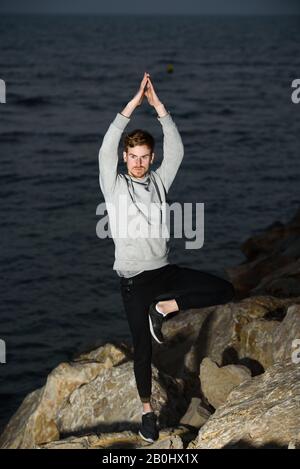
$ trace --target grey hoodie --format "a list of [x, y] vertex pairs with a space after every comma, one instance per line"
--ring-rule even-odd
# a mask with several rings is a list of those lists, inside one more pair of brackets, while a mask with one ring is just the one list
[[[170, 113], [162, 117], [156, 117], [162, 126], [164, 135], [163, 146], [163, 161], [156, 171], [150, 171], [142, 178], [134, 178], [126, 174], [117, 173], [118, 159], [118, 148], [122, 134], [130, 119], [119, 112], [105, 134], [99, 153], [99, 183], [105, 199], [111, 232], [115, 243], [115, 261], [113, 267], [119, 275], [128, 277], [145, 270], [153, 270], [168, 264], [169, 242], [169, 237], [165, 235], [167, 228], [165, 223], [163, 208], [166, 201], [166, 195], [176, 175], [184, 154], [184, 149], [181, 137]], [[145, 231], [138, 231], [138, 227], [158, 228], [160, 234], [156, 237], [145, 235]], [[150, 206], [154, 207], [158, 209], [151, 211]]]

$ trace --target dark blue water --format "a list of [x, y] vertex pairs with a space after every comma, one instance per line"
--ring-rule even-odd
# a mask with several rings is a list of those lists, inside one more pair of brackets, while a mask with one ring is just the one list
[[[170, 201], [201, 202], [205, 203], [205, 243], [201, 250], [184, 250], [184, 240], [177, 240], [171, 260], [188, 266], [225, 274], [225, 268], [242, 262], [239, 244], [276, 220], [286, 221], [295, 213], [299, 203], [299, 128], [300, 106], [291, 103], [291, 81], [300, 77], [300, 18], [284, 17], [239, 18], [235, 17], [75, 17], [8, 16], [0, 18], [0, 76], [7, 84], [7, 104], [0, 104], [0, 116], [1, 290], [0, 336], [7, 344], [7, 364], [0, 364], [0, 424], [8, 419], [28, 392], [43, 384], [48, 372], [60, 362], [69, 359], [80, 350], [112, 340], [129, 339], [129, 331], [118, 291], [118, 278], [112, 270], [114, 242], [96, 237], [96, 207], [103, 200], [98, 183], [98, 152], [103, 136], [111, 121], [135, 93], [144, 72], [150, 72], [160, 98], [171, 113], [181, 133], [185, 148], [185, 159], [170, 192]], [[157, 141], [157, 160], [162, 156], [161, 128], [154, 110], [145, 103], [132, 116], [128, 129], [142, 127], [153, 133]], [[173, 75], [166, 72], [169, 62], [175, 67]]]

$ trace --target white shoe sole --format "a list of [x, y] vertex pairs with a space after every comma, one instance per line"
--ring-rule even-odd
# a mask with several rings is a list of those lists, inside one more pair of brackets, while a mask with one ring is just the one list
[[159, 344], [163, 344], [164, 343], [160, 341], [156, 336], [153, 329], [153, 325], [152, 324], [150, 315], [148, 315], [150, 328], [151, 333], [153, 337]]
[[146, 438], [140, 431], [138, 432], [140, 437], [144, 439], [146, 441], [150, 443], [153, 443], [154, 441], [154, 440], [150, 438]]

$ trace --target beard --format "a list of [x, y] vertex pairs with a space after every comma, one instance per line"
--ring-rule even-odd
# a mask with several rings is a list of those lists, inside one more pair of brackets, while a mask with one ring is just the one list
[[138, 177], [140, 177], [144, 175], [146, 173], [147, 169], [143, 167], [138, 167], [140, 168], [133, 168], [131, 172], [133, 173], [131, 174], [137, 174]]

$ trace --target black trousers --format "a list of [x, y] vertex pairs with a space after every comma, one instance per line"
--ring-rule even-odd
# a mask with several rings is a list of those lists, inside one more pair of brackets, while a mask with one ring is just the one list
[[148, 316], [148, 310], [151, 303], [175, 298], [180, 311], [192, 308], [198, 308], [227, 303], [234, 297], [235, 292], [232, 284], [226, 280], [206, 272], [179, 266], [175, 264], [169, 264], [155, 270], [145, 271], [131, 278], [120, 278], [121, 293], [133, 342], [134, 356], [134, 372], [138, 392], [142, 402], [149, 402], [151, 393], [152, 372], [151, 368], [152, 350], [152, 337], [150, 331]]

